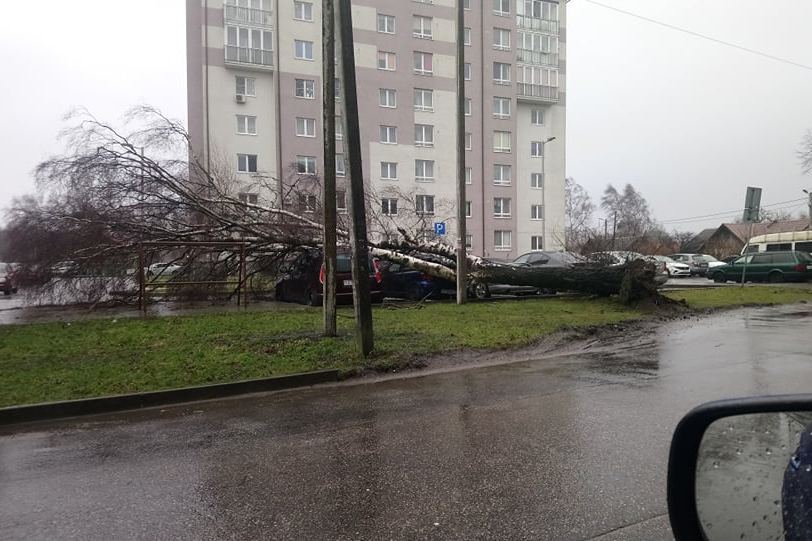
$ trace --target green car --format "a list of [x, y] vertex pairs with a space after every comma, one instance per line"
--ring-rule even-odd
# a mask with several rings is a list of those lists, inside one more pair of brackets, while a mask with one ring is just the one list
[[741, 282], [743, 272], [747, 281], [765, 281], [773, 283], [788, 281], [806, 281], [812, 274], [812, 256], [806, 252], [794, 251], [776, 251], [772, 252], [761, 252], [742, 256], [730, 263], [722, 266], [715, 267], [708, 272], [708, 278], [715, 282], [722, 283], [729, 281]]

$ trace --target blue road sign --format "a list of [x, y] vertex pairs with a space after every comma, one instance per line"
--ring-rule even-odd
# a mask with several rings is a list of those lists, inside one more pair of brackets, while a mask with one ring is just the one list
[[434, 233], [437, 235], [445, 235], [446, 233], [446, 224], [443, 222], [438, 222], [434, 223]]

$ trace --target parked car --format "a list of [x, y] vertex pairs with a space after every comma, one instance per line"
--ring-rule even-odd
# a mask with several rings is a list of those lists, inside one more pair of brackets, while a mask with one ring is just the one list
[[[517, 296], [536, 295], [539, 293], [539, 288], [528, 286], [493, 283], [475, 282], [469, 285], [469, 296], [481, 299], [490, 298], [493, 294], [502, 295], [513, 295]], [[491, 259], [491, 261], [502, 264], [512, 265], [516, 264], [516, 260], [512, 261], [500, 261]], [[523, 255], [516, 259], [523, 259]]]
[[684, 263], [680, 263], [666, 256], [656, 255], [651, 257], [658, 261], [665, 264], [667, 273], [671, 277], [691, 277], [690, 265]]
[[569, 252], [535, 251], [521, 255], [511, 262], [511, 265], [526, 267], [544, 267], [548, 268], [557, 267], [568, 267], [581, 261], [580, 257]]
[[419, 300], [427, 298], [440, 298], [446, 295], [453, 295], [456, 291], [456, 282], [431, 276], [423, 272], [402, 264], [384, 261], [380, 264], [382, 275], [382, 281], [381, 285], [384, 297], [406, 298], [414, 300]]
[[812, 256], [806, 252], [796, 251], [775, 251], [773, 252], [762, 252], [741, 256], [732, 263], [713, 268], [708, 274], [708, 278], [718, 283], [723, 283], [730, 280], [740, 282], [743, 274], [746, 281], [765, 281], [773, 283], [788, 281], [807, 281], [812, 274]]
[[669, 257], [677, 262], [689, 265], [690, 269], [691, 275], [695, 275], [706, 276], [709, 265], [709, 260], [703, 254], [681, 253], [668, 255]]
[[[287, 265], [285, 272], [275, 286], [276, 300], [284, 302], [296, 302], [313, 306], [321, 306], [323, 302], [323, 285], [324, 277], [323, 254], [321, 250], [309, 250], [299, 254]], [[337, 255], [336, 275], [337, 279], [337, 303], [352, 303], [352, 297], [353, 289], [352, 284], [351, 255], [349, 251], [339, 251]], [[369, 261], [369, 273], [370, 294], [373, 302], [381, 302], [384, 296], [381, 285], [383, 278], [380, 261], [370, 256]]]
[[18, 291], [14, 273], [14, 268], [12, 264], [0, 262], [0, 291], [2, 291], [4, 295], [9, 295]]
[[167, 276], [172, 276], [179, 272], [182, 268], [182, 266], [176, 263], [153, 263], [147, 267], [146, 274], [147, 277]]
[[665, 262], [657, 260], [654, 256], [645, 256], [636, 252], [624, 251], [606, 251], [602, 252], [595, 252], [587, 256], [586, 262], [596, 264], [611, 266], [617, 266], [622, 265], [634, 260], [642, 260], [652, 263], [656, 269], [656, 275], [654, 280], [657, 285], [663, 285], [668, 281], [669, 275]]
[[712, 269], [716, 267], [724, 265], [725, 263], [724, 261], [720, 261], [713, 256], [706, 254], [701, 254], [703, 258], [707, 261], [708, 265], [708, 270]]

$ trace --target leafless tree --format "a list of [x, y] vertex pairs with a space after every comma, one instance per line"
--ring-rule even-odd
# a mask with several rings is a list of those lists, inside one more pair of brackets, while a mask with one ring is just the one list
[[647, 201], [631, 184], [626, 184], [621, 194], [613, 185], [609, 184], [605, 190], [600, 204], [606, 214], [611, 225], [613, 234], [617, 237], [634, 238], [642, 237], [646, 232], [654, 226], [654, 221], [651, 216]]
[[800, 160], [803, 174], [812, 174], [812, 130], [808, 130], [802, 139], [800, 148], [798, 152], [798, 156]]
[[588, 192], [572, 178], [565, 178], [565, 246], [567, 250], [578, 251], [590, 236], [595, 206]]

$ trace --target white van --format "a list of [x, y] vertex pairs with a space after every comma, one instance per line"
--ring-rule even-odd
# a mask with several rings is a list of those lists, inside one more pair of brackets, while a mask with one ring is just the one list
[[742, 254], [746, 253], [778, 251], [792, 251], [812, 252], [812, 230], [778, 233], [774, 233], [755, 236], [751, 238], [749, 243], [742, 249]]

